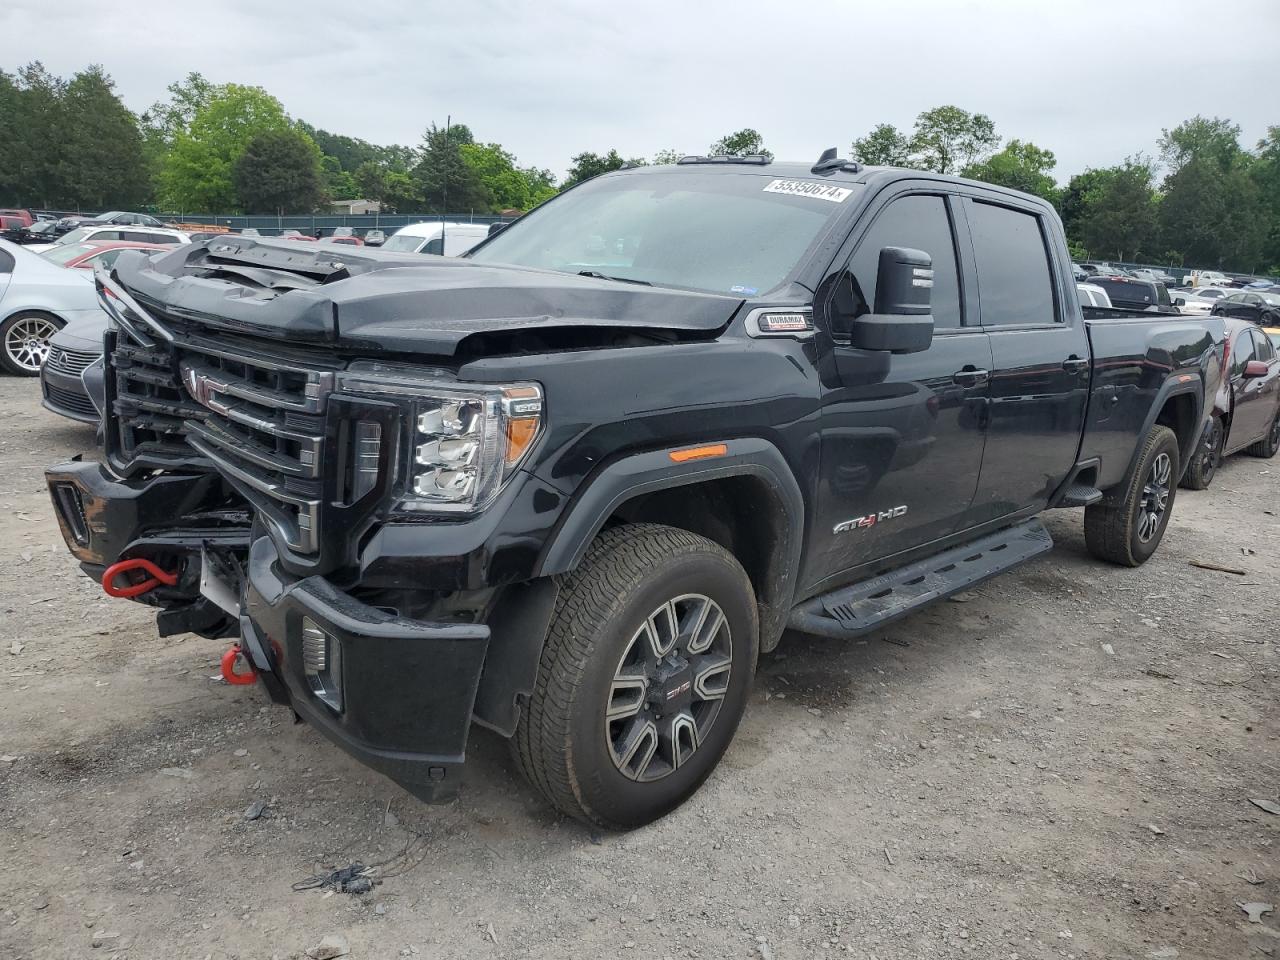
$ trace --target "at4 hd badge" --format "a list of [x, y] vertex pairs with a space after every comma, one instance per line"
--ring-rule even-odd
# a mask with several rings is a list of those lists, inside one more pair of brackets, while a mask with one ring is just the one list
[[878, 523], [897, 518], [905, 514], [909, 510], [905, 504], [896, 507], [849, 519], [836, 524], [833, 529], [833, 533], [838, 534], [859, 529], [866, 529], [872, 527]]

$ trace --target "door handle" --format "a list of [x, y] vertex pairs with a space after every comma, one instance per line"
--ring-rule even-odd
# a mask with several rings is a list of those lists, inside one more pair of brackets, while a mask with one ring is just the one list
[[952, 375], [952, 379], [955, 384], [965, 387], [970, 387], [985, 383], [990, 379], [990, 371], [983, 369], [978, 369], [968, 366]]
[[1062, 366], [1063, 370], [1073, 374], [1078, 374], [1087, 370], [1090, 364], [1090, 360], [1080, 358], [1073, 355], [1062, 362]]

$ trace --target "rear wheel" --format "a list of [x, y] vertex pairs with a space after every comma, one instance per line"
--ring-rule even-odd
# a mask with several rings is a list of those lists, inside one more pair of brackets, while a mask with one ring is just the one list
[[0, 324], [0, 366], [9, 373], [21, 376], [37, 376], [49, 352], [49, 339], [63, 327], [63, 322], [47, 314], [35, 312], [24, 312], [13, 315]]
[[1156, 425], [1147, 434], [1135, 467], [1122, 485], [1108, 492], [1102, 501], [1085, 509], [1085, 531], [1087, 547], [1094, 556], [1120, 565], [1139, 566], [1154, 554], [1163, 536], [1171, 514], [1176, 492], [1176, 479], [1179, 475], [1179, 450], [1176, 435], [1167, 427]]
[[1188, 489], [1203, 490], [1209, 486], [1221, 461], [1224, 438], [1224, 431], [1221, 418], [1214, 416], [1206, 427], [1199, 443], [1180, 481], [1180, 485]]
[[612, 829], [631, 829], [664, 816], [693, 794], [718, 763], [733, 736], [745, 707], [759, 647], [754, 591], [744, 571], [731, 554], [713, 542], [677, 528], [637, 523], [601, 533], [577, 569], [562, 578], [558, 602], [541, 658], [536, 686], [511, 743], [516, 761], [527, 779], [559, 810], [578, 819]]
[[1275, 456], [1280, 447], [1280, 410], [1276, 415], [1271, 424], [1267, 435], [1247, 448], [1247, 452], [1254, 456], [1269, 459]]

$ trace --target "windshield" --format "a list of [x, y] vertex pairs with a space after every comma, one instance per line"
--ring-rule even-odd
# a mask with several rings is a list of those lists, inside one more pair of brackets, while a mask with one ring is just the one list
[[78, 243], [88, 238], [94, 231], [90, 228], [85, 228], [81, 227], [71, 231], [65, 234], [55, 242], [62, 245]]
[[383, 250], [406, 252], [415, 252], [424, 241], [424, 237], [405, 234], [396, 234], [386, 240], [382, 246]]
[[571, 273], [599, 273], [611, 278], [750, 297], [778, 286], [791, 274], [808, 248], [824, 233], [858, 185], [814, 179], [788, 180], [755, 173], [674, 172], [601, 177], [566, 193], [509, 227], [469, 255], [473, 261], [507, 263]]
[[94, 244], [65, 244], [57, 245], [43, 253], [44, 258], [55, 263], [64, 265], [72, 260], [97, 248]]

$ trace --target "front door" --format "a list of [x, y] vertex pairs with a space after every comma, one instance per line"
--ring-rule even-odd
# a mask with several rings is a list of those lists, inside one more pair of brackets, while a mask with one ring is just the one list
[[[1276, 409], [1276, 392], [1280, 387], [1280, 371], [1270, 342], [1260, 330], [1245, 328], [1238, 333], [1232, 343], [1232, 352], [1229, 360], [1234, 406], [1230, 431], [1225, 452], [1234, 452], [1265, 436], [1271, 425]], [[1261, 377], [1244, 378], [1244, 370], [1247, 362], [1258, 360], [1268, 364], [1268, 375]]]
[[853, 569], [945, 536], [965, 524], [982, 463], [987, 381], [991, 363], [989, 339], [979, 327], [966, 324], [966, 306], [956, 249], [954, 197], [939, 193], [915, 193], [909, 187], [883, 199], [867, 225], [851, 237], [840, 262], [854, 277], [859, 311], [869, 312], [874, 301], [879, 251], [886, 246], [917, 248], [930, 254], [935, 275], [931, 296], [936, 335], [927, 351], [901, 355], [859, 350], [824, 336], [830, 351], [823, 359], [822, 433], [817, 507], [803, 580], [807, 586], [835, 586]]
[[973, 506], [974, 520], [981, 522], [1041, 510], [1077, 459], [1089, 390], [1090, 350], [1083, 321], [1070, 296], [1070, 277], [1059, 276], [1055, 264], [1067, 262], [1067, 251], [1051, 249], [1057, 235], [1041, 210], [999, 197], [997, 203], [975, 198], [964, 201], [977, 275], [982, 329], [990, 335], [993, 364], [989, 398], [990, 412], [981, 476]]

